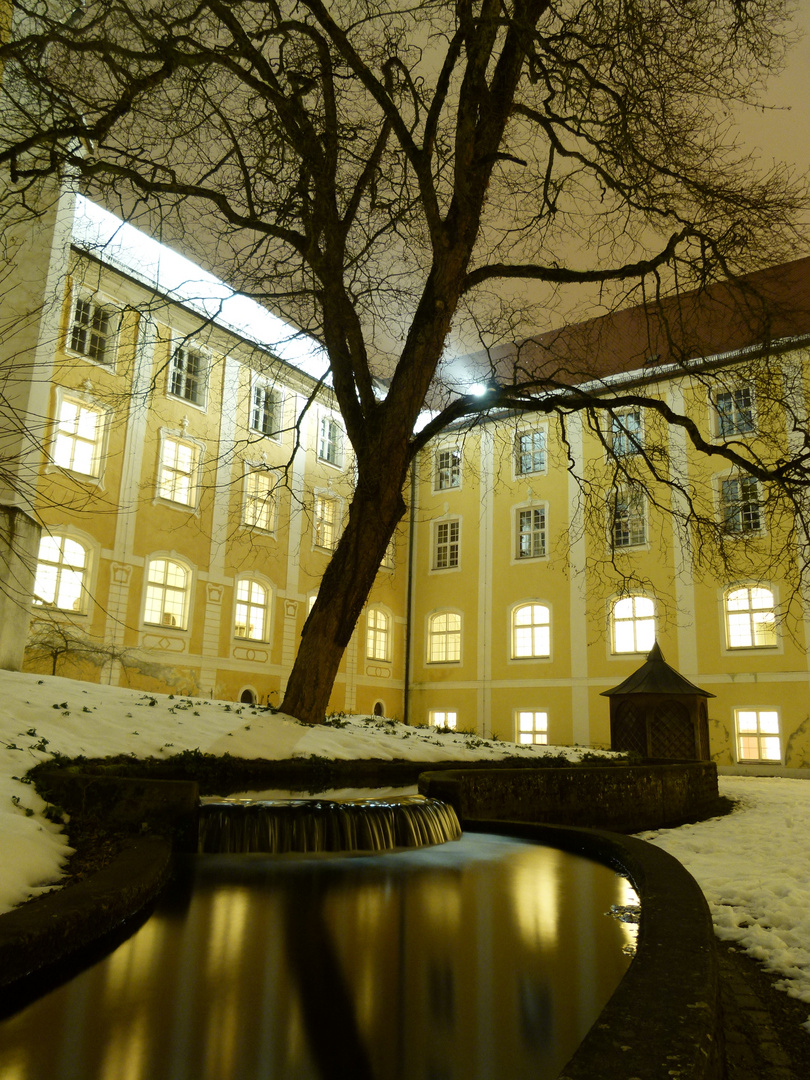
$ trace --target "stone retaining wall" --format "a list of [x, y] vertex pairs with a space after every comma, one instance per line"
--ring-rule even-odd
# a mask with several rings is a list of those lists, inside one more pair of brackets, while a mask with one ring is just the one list
[[422, 794], [444, 800], [453, 806], [462, 823], [479, 819], [521, 821], [588, 827], [628, 833], [674, 825], [708, 816], [719, 809], [716, 765], [708, 762], [611, 767], [581, 766], [543, 770], [491, 770], [474, 768], [437, 773], [425, 772], [420, 776], [419, 789]]

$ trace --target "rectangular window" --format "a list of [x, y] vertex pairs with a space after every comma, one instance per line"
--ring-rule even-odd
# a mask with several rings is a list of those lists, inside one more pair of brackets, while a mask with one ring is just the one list
[[116, 309], [87, 297], [77, 296], [74, 301], [70, 330], [68, 336], [68, 346], [72, 351], [100, 364], [108, 365], [113, 364], [119, 315]]
[[329, 416], [321, 416], [319, 428], [318, 453], [319, 459], [335, 466], [341, 466], [343, 459], [343, 430], [335, 419]]
[[721, 481], [721, 518], [724, 531], [735, 534], [755, 533], [761, 531], [763, 526], [760, 498], [759, 484], [755, 477], [735, 477]]
[[529, 475], [546, 472], [546, 433], [543, 429], [534, 431], [519, 433], [516, 440], [516, 471], [518, 475]]
[[639, 409], [620, 412], [611, 417], [610, 443], [613, 454], [618, 457], [630, 456], [639, 453], [641, 449], [641, 413]]
[[533, 744], [548, 745], [548, 715], [547, 711], [527, 710], [517, 710], [515, 714], [516, 741], [520, 744], [529, 745]]
[[429, 710], [429, 725], [452, 730], [457, 728], [457, 711], [433, 710]]
[[199, 454], [198, 447], [193, 444], [171, 437], [164, 437], [162, 446], [158, 486], [158, 494], [162, 498], [189, 506], [194, 505], [196, 498]]
[[718, 392], [715, 397], [715, 405], [717, 416], [717, 427], [719, 437], [724, 438], [736, 435], [747, 434], [755, 431], [755, 397], [754, 390], [749, 387], [742, 387], [734, 390]]
[[274, 491], [277, 480], [275, 474], [259, 469], [252, 469], [245, 474], [245, 495], [243, 511], [243, 521], [245, 525], [267, 531], [272, 531], [274, 527], [275, 509]]
[[250, 426], [252, 430], [267, 436], [279, 436], [282, 420], [281, 416], [283, 397], [280, 391], [264, 383], [258, 381], [253, 385]]
[[433, 569], [442, 569], [459, 567], [460, 523], [457, 519], [452, 521], [442, 522], [434, 524], [434, 552]]
[[612, 538], [614, 548], [626, 548], [643, 545], [647, 542], [646, 521], [646, 502], [642, 491], [626, 490], [615, 493], [612, 500]]
[[381, 567], [387, 569], [394, 569], [395, 563], [395, 539], [392, 537], [387, 546], [381, 563]]
[[187, 346], [178, 346], [173, 352], [169, 368], [168, 392], [174, 396], [200, 406], [204, 405], [206, 391], [208, 366], [205, 355], [197, 349]]
[[98, 477], [100, 473], [104, 430], [105, 415], [99, 410], [77, 401], [65, 398], [61, 402], [56, 429], [53, 453], [54, 463], [62, 468], [91, 477]]
[[537, 558], [546, 556], [546, 511], [544, 507], [525, 508], [517, 511], [517, 559], [523, 559]]
[[316, 547], [331, 550], [335, 548], [337, 540], [337, 500], [316, 494], [314, 502], [313, 529], [313, 542]]
[[436, 451], [436, 462], [435, 485], [436, 490], [444, 490], [461, 487], [461, 450], [457, 448]]
[[735, 710], [738, 740], [738, 758], [739, 762], [756, 761], [781, 762], [781, 745], [778, 712], [771, 710]]

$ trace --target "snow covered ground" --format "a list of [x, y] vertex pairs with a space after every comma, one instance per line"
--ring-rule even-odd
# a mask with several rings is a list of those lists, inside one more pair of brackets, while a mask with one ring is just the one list
[[[218, 754], [275, 759], [314, 755], [331, 758], [404, 758], [426, 762], [449, 757], [474, 760], [516, 754], [563, 753], [573, 761], [582, 755], [576, 748], [530, 747], [396, 725], [377, 718], [351, 719], [342, 726], [310, 727], [250, 706], [152, 694], [55, 678], [0, 671], [0, 913], [56, 885], [70, 851], [59, 826], [44, 818], [45, 805], [31, 786], [20, 779], [35, 764], [56, 752], [70, 756], [104, 756], [125, 753], [139, 756], [168, 756], [186, 749]], [[744, 777], [720, 777], [721, 792], [736, 800], [735, 813], [694, 825], [641, 834], [675, 855], [697, 879], [707, 898], [719, 937], [735, 942], [780, 977], [783, 990], [810, 1005], [810, 782], [804, 780]]]

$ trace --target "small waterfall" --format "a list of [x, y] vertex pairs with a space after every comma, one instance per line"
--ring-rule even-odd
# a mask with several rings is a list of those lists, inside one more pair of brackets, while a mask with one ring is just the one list
[[407, 796], [390, 799], [341, 801], [310, 799], [253, 802], [245, 800], [201, 801], [200, 810], [198, 851], [202, 853], [371, 852], [439, 844], [461, 838], [461, 828], [454, 809], [441, 801], [420, 796]]

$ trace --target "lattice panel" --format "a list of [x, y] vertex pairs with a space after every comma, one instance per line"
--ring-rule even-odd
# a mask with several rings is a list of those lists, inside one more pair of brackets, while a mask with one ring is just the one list
[[651, 735], [651, 756], [655, 758], [694, 759], [696, 750], [693, 723], [690, 717], [688, 708], [680, 702], [669, 702], [656, 707]]
[[635, 752], [644, 757], [648, 756], [647, 745], [646, 724], [644, 714], [638, 710], [630, 703], [623, 703], [618, 710], [613, 720], [611, 745], [614, 750]]

